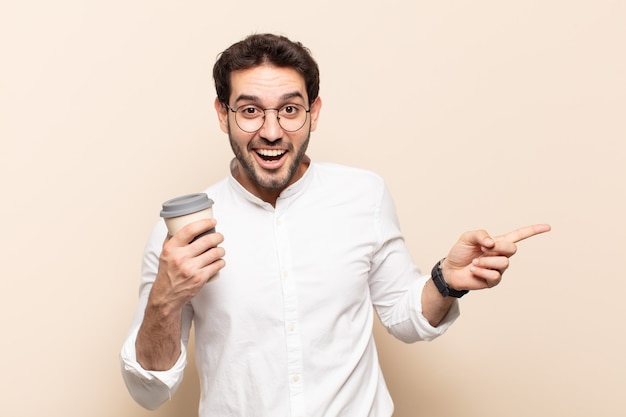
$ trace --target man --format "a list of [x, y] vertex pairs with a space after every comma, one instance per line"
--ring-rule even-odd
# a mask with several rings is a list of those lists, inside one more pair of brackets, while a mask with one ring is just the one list
[[[374, 310], [392, 335], [406, 342], [432, 339], [444, 333], [458, 315], [458, 298], [468, 291], [497, 286], [516, 249], [515, 242], [550, 229], [548, 225], [529, 226], [492, 239], [485, 231], [466, 232], [430, 275], [421, 275], [412, 262], [400, 232], [392, 200], [381, 178], [364, 170], [310, 161], [306, 154], [310, 135], [316, 128], [321, 108], [318, 67], [306, 48], [283, 37], [266, 34], [251, 36], [224, 51], [213, 68], [217, 94], [215, 106], [222, 131], [228, 134], [235, 156], [227, 178], [205, 190], [214, 201], [214, 220], [197, 221], [168, 238], [164, 223], [158, 222], [145, 250], [138, 312], [121, 354], [123, 374], [131, 394], [144, 407], [154, 409], [170, 398], [182, 378], [191, 323], [195, 325], [196, 359], [201, 383], [200, 416], [366, 416], [389, 417], [394, 408], [378, 364], [372, 330]], [[194, 238], [216, 226], [217, 232]]]

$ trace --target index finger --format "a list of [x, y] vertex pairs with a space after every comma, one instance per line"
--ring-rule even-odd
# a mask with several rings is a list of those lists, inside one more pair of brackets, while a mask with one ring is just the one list
[[539, 234], [547, 232], [551, 230], [551, 226], [548, 224], [537, 224], [523, 227], [522, 227], [501, 236], [501, 239], [504, 240], [515, 243], [533, 236]]
[[184, 245], [188, 244], [194, 240], [201, 235], [206, 233], [210, 233], [216, 224], [215, 219], [211, 218], [206, 218], [198, 220], [192, 222], [179, 229], [174, 235], [172, 239], [176, 240]]

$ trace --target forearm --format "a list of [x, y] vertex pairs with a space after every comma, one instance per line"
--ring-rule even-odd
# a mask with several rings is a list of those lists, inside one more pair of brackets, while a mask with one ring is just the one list
[[[131, 331], [122, 347], [120, 355], [122, 376], [130, 394], [136, 402], [145, 408], [151, 410], [155, 410], [167, 401], [171, 399], [182, 381], [186, 362], [186, 354], [184, 344], [181, 348], [182, 352], [176, 363], [169, 369], [165, 371], [161, 371], [145, 370], [136, 360], [136, 345], [138, 329]], [[183, 340], [185, 332], [183, 325]]]
[[138, 333], [136, 343], [136, 355], [137, 361], [145, 370], [161, 371], [168, 370], [175, 364], [181, 353], [181, 335], [182, 309], [177, 309], [171, 311], [160, 306], [152, 305], [149, 303], [146, 309], [143, 321]]
[[421, 301], [422, 305], [422, 314], [428, 321], [431, 326], [436, 327], [438, 326], [448, 313], [455, 299], [452, 297], [443, 297], [431, 279], [429, 279], [425, 284], [422, 291]]

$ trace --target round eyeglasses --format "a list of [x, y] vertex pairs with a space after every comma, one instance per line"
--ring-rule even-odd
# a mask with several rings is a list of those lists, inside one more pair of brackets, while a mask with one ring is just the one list
[[279, 108], [261, 108], [257, 106], [248, 104], [240, 106], [234, 110], [226, 103], [226, 107], [235, 114], [235, 120], [238, 127], [243, 131], [249, 133], [257, 132], [262, 127], [265, 122], [266, 116], [266, 112], [271, 110], [276, 112], [276, 117], [280, 126], [284, 131], [293, 132], [300, 130], [306, 122], [308, 113], [310, 113], [310, 109], [306, 109], [303, 105], [297, 104], [286, 104]]

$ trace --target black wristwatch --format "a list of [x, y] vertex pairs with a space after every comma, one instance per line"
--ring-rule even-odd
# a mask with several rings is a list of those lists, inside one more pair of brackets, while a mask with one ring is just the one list
[[449, 287], [444, 278], [441, 268], [442, 263], [445, 258], [437, 263], [433, 268], [431, 272], [431, 277], [434, 283], [443, 297], [451, 296], [450, 297], [460, 298], [469, 292], [469, 290], [456, 290]]

